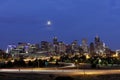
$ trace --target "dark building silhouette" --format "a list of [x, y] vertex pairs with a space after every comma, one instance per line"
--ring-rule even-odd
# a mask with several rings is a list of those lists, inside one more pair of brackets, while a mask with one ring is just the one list
[[58, 44], [58, 40], [57, 37], [54, 37], [53, 40], [53, 44]]
[[80, 52], [79, 51], [78, 46], [78, 42], [79, 41], [75, 40], [71, 43], [71, 47], [72, 53]]
[[49, 43], [46, 41], [41, 41], [41, 50], [44, 51], [48, 51], [49, 47]]
[[99, 36], [96, 36], [95, 39], [95, 44], [99, 43], [100, 41], [100, 40]]
[[95, 54], [95, 50], [94, 43], [92, 41], [90, 44], [90, 54], [93, 55]]

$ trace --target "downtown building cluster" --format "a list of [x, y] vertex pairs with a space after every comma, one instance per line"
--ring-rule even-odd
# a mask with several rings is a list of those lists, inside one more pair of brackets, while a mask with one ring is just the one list
[[103, 41], [102, 43], [102, 39], [101, 41], [99, 36], [97, 36], [93, 39], [95, 40], [89, 44], [88, 43], [87, 39], [82, 39], [81, 44], [79, 44], [77, 40], [75, 40], [70, 44], [66, 44], [62, 41], [58, 41], [58, 38], [56, 37], [54, 37], [52, 42], [44, 41], [42, 41], [38, 44], [23, 43], [23, 42], [18, 43], [18, 45], [8, 45], [7, 48], [6, 52], [7, 54], [11, 54], [13, 56], [11, 57], [27, 56], [31, 55], [32, 54], [36, 55], [39, 54], [44, 53], [42, 54], [54, 55], [69, 54], [75, 54], [84, 55], [97, 56], [95, 55], [104, 56], [112, 56], [115, 52], [110, 50], [108, 46], [107, 47]]

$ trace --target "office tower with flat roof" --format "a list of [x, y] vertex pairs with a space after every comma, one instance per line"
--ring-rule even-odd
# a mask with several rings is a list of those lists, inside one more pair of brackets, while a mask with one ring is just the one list
[[88, 44], [87, 43], [87, 39], [83, 38], [85, 39], [82, 39], [82, 45], [81, 45], [84, 53], [88, 53], [89, 51]]

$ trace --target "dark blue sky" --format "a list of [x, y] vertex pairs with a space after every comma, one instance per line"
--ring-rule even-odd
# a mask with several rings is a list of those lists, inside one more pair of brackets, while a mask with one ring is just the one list
[[[52, 41], [53, 36], [58, 36], [59, 39], [64, 41], [67, 43], [69, 43], [76, 39], [80, 41], [79, 42], [80, 44], [82, 38], [87, 38], [89, 42], [93, 41], [94, 37], [97, 35], [101, 36], [102, 41], [106, 43], [111, 49], [119, 49], [120, 47], [120, 0], [0, 0], [0, 48], [5, 49], [8, 44], [13, 44], [19, 42], [28, 42], [37, 43], [41, 41], [42, 40]], [[51, 20], [52, 24], [49, 28], [45, 23], [49, 20]]]

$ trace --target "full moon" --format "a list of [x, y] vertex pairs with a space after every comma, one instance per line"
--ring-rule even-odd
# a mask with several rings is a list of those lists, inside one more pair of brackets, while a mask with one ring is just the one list
[[51, 21], [47, 21], [47, 25], [50, 26], [52, 24]]

